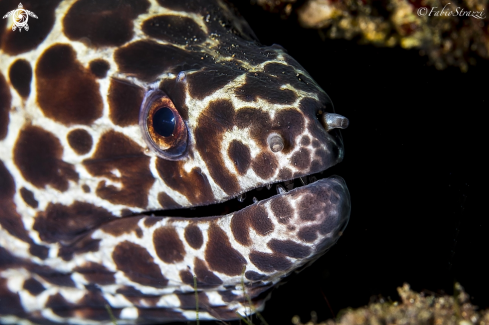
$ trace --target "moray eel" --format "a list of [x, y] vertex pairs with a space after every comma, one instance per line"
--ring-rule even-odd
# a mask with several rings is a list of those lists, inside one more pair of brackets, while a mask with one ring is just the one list
[[[343, 160], [344, 152], [340, 130], [348, 125], [348, 119], [335, 113], [330, 99], [302, 67], [278, 45], [262, 46], [245, 21], [230, 5], [220, 0], [23, 1], [24, 8], [39, 17], [29, 21], [30, 30], [14, 29], [14, 14], [2, 20], [0, 58], [0, 319], [1, 323], [44, 324], [110, 324], [112, 314], [119, 324], [150, 323], [180, 320], [206, 319], [229, 320], [261, 310], [272, 288], [291, 272], [318, 258], [340, 238], [350, 216], [350, 196], [344, 181], [340, 176], [323, 177], [322, 172]], [[16, 8], [16, 1], [1, 1], [0, 14]]]

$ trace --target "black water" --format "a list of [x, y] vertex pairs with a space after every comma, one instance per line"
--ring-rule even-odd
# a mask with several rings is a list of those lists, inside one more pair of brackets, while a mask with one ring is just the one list
[[299, 314], [303, 321], [308, 320], [310, 311], [315, 309], [321, 321], [347, 307], [359, 307], [379, 299], [399, 299], [395, 289], [407, 281], [416, 291], [452, 294], [455, 280], [460, 282], [471, 296], [474, 304], [484, 308], [489, 308], [489, 274], [487, 264], [489, 244], [489, 224], [487, 179], [487, 121], [485, 117], [489, 108], [489, 61], [480, 61], [466, 73], [461, 73], [456, 67], [439, 72], [415, 51], [360, 45], [344, 40], [321, 40], [316, 30], [302, 30], [294, 21], [285, 21], [244, 1], [237, 6], [263, 44], [278, 43], [306, 68], [332, 99], [338, 113], [350, 118], [350, 127], [343, 132], [346, 154], [345, 159], [335, 171], [347, 181], [352, 196], [352, 215], [345, 233], [336, 246], [309, 268], [294, 276], [284, 285], [275, 290], [263, 314], [269, 324], [290, 324], [292, 316]]

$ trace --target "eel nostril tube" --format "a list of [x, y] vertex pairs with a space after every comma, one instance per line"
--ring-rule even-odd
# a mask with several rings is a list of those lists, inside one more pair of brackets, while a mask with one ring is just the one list
[[268, 136], [267, 141], [267, 142], [272, 152], [278, 152], [284, 149], [284, 141], [282, 137], [278, 134], [276, 133], [272, 133]]
[[333, 113], [325, 113], [320, 116], [320, 120], [323, 125], [327, 131], [334, 129], [343, 129], [347, 128], [349, 124], [349, 120], [345, 117], [341, 115]]

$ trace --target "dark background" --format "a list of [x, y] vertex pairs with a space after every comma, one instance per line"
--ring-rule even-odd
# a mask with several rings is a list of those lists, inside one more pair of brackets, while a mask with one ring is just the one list
[[488, 200], [486, 151], [488, 137], [485, 117], [489, 106], [489, 62], [480, 60], [464, 74], [457, 67], [439, 71], [429, 65], [426, 57], [419, 56], [418, 51], [360, 45], [353, 41], [337, 40], [322, 41], [317, 31], [301, 29], [293, 17], [286, 21], [244, 1], [234, 2], [264, 45], [281, 44], [303, 66], [331, 97], [337, 112], [349, 118], [351, 126], [343, 132], [345, 147], [345, 160], [333, 170], [347, 181], [351, 195], [352, 207], [350, 222], [338, 244], [310, 267], [290, 278], [287, 283], [274, 290], [262, 314], [270, 325], [289, 324], [293, 315], [300, 315], [303, 322], [310, 320], [310, 311], [316, 310], [319, 320], [326, 320], [346, 307], [359, 307], [381, 298], [399, 300], [396, 288], [408, 282], [415, 291], [452, 294], [454, 284], [457, 280], [471, 296], [472, 303], [482, 308], [489, 308], [489, 274], [488, 270], [489, 216], [485, 204]]

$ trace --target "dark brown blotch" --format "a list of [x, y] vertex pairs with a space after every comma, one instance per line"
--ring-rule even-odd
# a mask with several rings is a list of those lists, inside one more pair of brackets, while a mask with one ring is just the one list
[[[137, 233], [140, 228], [138, 224], [140, 219], [144, 217], [128, 217], [118, 218], [110, 222], [104, 224], [100, 229], [106, 233], [110, 234], [116, 237], [120, 236], [124, 234], [129, 234], [132, 232]], [[123, 211], [124, 212], [130, 214], [132, 213], [129, 211]]]
[[229, 275], [234, 276], [242, 274], [244, 267], [247, 263], [245, 258], [235, 249], [232, 246], [225, 232], [215, 224], [211, 224], [208, 234], [208, 240], [205, 252], [205, 259], [212, 270]]
[[228, 153], [229, 157], [234, 164], [238, 173], [241, 175], [247, 174], [246, 173], [249, 168], [251, 161], [251, 154], [249, 148], [240, 141], [234, 139], [230, 144], [228, 149]]
[[33, 278], [28, 278], [30, 279], [25, 280], [23, 285], [23, 289], [28, 291], [31, 295], [36, 296], [38, 295], [45, 290], [45, 288], [40, 282]]
[[37, 208], [38, 206], [38, 201], [35, 199], [34, 194], [33, 192], [29, 190], [24, 187], [23, 186], [20, 190], [20, 192], [21, 196], [25, 203], [34, 208]]
[[70, 146], [78, 155], [83, 155], [87, 153], [91, 150], [93, 144], [93, 140], [91, 135], [86, 130], [82, 129], [76, 129], [69, 132], [67, 136], [67, 139]]
[[56, 44], [44, 51], [36, 66], [36, 71], [37, 99], [43, 113], [49, 118], [66, 125], [77, 124], [89, 125], [102, 115], [102, 110], [103, 104], [99, 89], [99, 85], [94, 76], [89, 70], [83, 67], [76, 57], [76, 53], [70, 45], [64, 44]]
[[1, 227], [12, 235], [25, 242], [30, 244], [29, 251], [32, 255], [36, 256], [42, 259], [46, 258], [49, 250], [43, 246], [35, 244], [29, 235], [25, 227], [21, 216], [17, 211], [16, 206], [13, 200], [13, 197], [15, 193], [15, 186], [14, 179], [1, 160], [0, 161], [0, 223]]
[[300, 219], [307, 221], [313, 221], [317, 219], [317, 217], [324, 213], [324, 203], [328, 201], [329, 197], [328, 193], [325, 193], [323, 198], [327, 201], [319, 201], [315, 195], [309, 193], [305, 193], [302, 197], [298, 208], [300, 212]]
[[308, 247], [290, 240], [283, 240], [273, 239], [268, 242], [267, 246], [273, 251], [273, 252], [295, 258], [304, 258], [309, 255], [311, 251], [310, 247]]
[[272, 177], [275, 173], [278, 167], [278, 162], [276, 157], [270, 152], [262, 152], [254, 158], [251, 166], [253, 170], [257, 175], [263, 179], [268, 179]]
[[5, 165], [1, 159], [0, 162], [0, 202], [4, 204], [8, 201], [12, 201], [16, 189], [14, 179], [9, 171], [5, 166]]
[[177, 209], [181, 208], [181, 205], [177, 203], [174, 199], [164, 192], [160, 192], [158, 195], [158, 201], [162, 208], [165, 209]]
[[55, 203], [49, 203], [46, 209], [38, 214], [35, 219], [33, 227], [39, 234], [41, 240], [51, 243], [58, 242], [69, 244], [76, 240], [78, 236], [85, 234], [91, 230], [108, 221], [115, 219], [116, 217], [106, 210], [102, 208], [85, 202], [76, 201], [68, 206]]
[[29, 249], [29, 253], [43, 260], [47, 258], [49, 253], [49, 248], [45, 246], [39, 245], [32, 243]]
[[231, 230], [235, 239], [241, 244], [247, 246], [251, 245], [249, 233], [250, 225], [259, 235], [263, 236], [266, 235], [274, 229], [273, 223], [271, 222], [265, 209], [261, 204], [249, 206], [245, 209], [236, 212], [233, 216], [231, 220]]
[[94, 239], [89, 236], [81, 236], [82, 239], [69, 246], [61, 246], [58, 252], [58, 256], [64, 260], [67, 261], [71, 260], [75, 254], [83, 254], [89, 252], [95, 252], [99, 250], [100, 244], [100, 239]]
[[205, 68], [197, 72], [190, 74], [187, 78], [190, 96], [200, 100], [210, 95], [216, 91], [222, 88], [237, 77], [243, 73], [235, 68], [214, 66], [211, 68]]
[[[18, 257], [14, 257], [11, 253], [4, 248], [0, 246], [0, 270], [2, 270], [13, 267], [17, 267], [22, 264], [23, 261], [19, 258]], [[0, 281], [2, 280], [0, 277]]]
[[200, 229], [197, 225], [190, 224], [185, 228], [184, 235], [185, 239], [188, 244], [194, 249], [198, 249], [202, 246], [203, 242], [203, 235], [201, 230]]
[[[112, 257], [118, 269], [124, 273], [130, 280], [143, 285], [158, 288], [163, 288], [167, 285], [168, 281], [163, 275], [158, 265], [154, 263], [153, 259], [146, 249], [139, 245], [126, 241], [124, 241], [115, 247]], [[131, 264], [127, 262], [131, 260]]]
[[49, 132], [39, 127], [33, 126], [26, 126], [20, 133], [14, 148], [14, 161], [25, 179], [38, 188], [44, 188], [47, 184], [60, 191], [64, 191], [68, 189], [68, 180], [78, 181], [78, 176], [73, 165], [67, 163], [62, 160], [63, 150], [60, 142], [56, 136]]
[[[168, 186], [174, 190], [184, 195], [193, 205], [198, 205], [214, 203], [215, 199], [209, 182], [206, 175], [198, 167], [194, 167], [190, 172], [185, 171], [184, 167], [185, 161], [172, 161], [158, 158], [156, 162], [156, 167], [161, 178], [165, 183]], [[175, 206], [176, 209], [179, 206]]]
[[123, 295], [131, 302], [135, 305], [155, 306], [162, 296], [158, 295], [151, 295], [145, 294], [131, 286], [124, 286], [116, 290], [116, 292]]
[[206, 35], [198, 24], [191, 18], [173, 15], [162, 15], [158, 16], [153, 16], [142, 23], [142, 31], [151, 37], [169, 42], [169, 43], [183, 45], [197, 44], [202, 42], [206, 39]]
[[[96, 195], [113, 203], [145, 208], [148, 203], [148, 193], [155, 180], [149, 168], [149, 162], [150, 158], [144, 154], [143, 149], [135, 142], [123, 134], [115, 131], [108, 131], [102, 135], [98, 142], [96, 150], [92, 157], [83, 161], [84, 165], [90, 174], [101, 177], [106, 177], [121, 184], [120, 188], [112, 185], [108, 185], [103, 181], [99, 182], [96, 191]], [[112, 173], [114, 169], [119, 170], [121, 176], [120, 178]]]
[[315, 172], [324, 170], [325, 164], [322, 160], [314, 159], [311, 163], [309, 170], [309, 172]]
[[[249, 234], [249, 214], [247, 213], [247, 209], [238, 211], [232, 216], [230, 227], [234, 237], [236, 241], [245, 246], [250, 246], [251, 242]], [[249, 209], [252, 207], [248, 208]]]
[[234, 125], [234, 117], [235, 111], [231, 101], [222, 99], [211, 102], [206, 109], [206, 114], [202, 114], [198, 120], [195, 132], [196, 147], [203, 159], [206, 163], [211, 177], [223, 190], [226, 194], [231, 195], [236, 194], [241, 189], [236, 177], [225, 167], [223, 158], [221, 155], [221, 144], [224, 132], [231, 129]]
[[72, 304], [65, 299], [60, 293], [56, 293], [55, 295], [51, 295], [48, 299], [45, 306], [50, 309], [52, 310], [52, 312], [58, 316], [65, 318], [72, 317], [74, 316], [74, 309], [75, 305]]
[[138, 125], [140, 108], [144, 97], [144, 90], [136, 85], [117, 79], [112, 78], [110, 85], [108, 94], [109, 110], [109, 116], [113, 123], [120, 126]]
[[34, 272], [38, 275], [44, 280], [56, 286], [67, 287], [76, 288], [75, 284], [69, 273], [63, 273], [59, 272], [47, 267], [39, 267], [34, 267]]
[[178, 234], [174, 228], [170, 227], [162, 227], [155, 230], [153, 236], [153, 242], [157, 256], [166, 263], [170, 264], [183, 261], [186, 254], [184, 246], [180, 239]]
[[0, 141], [6, 137], [8, 131], [9, 117], [9, 113], [11, 106], [11, 95], [9, 87], [2, 73], [0, 71]]
[[245, 277], [250, 280], [253, 281], [260, 281], [268, 278], [268, 276], [264, 274], [259, 273], [254, 271], [246, 271], [245, 273]]
[[83, 275], [85, 279], [91, 283], [95, 283], [99, 285], [107, 285], [115, 283], [114, 273], [102, 265], [94, 262], [87, 262], [81, 266], [76, 267], [73, 271], [79, 273]]
[[194, 265], [194, 269], [197, 279], [197, 286], [200, 287], [204, 287], [206, 288], [218, 286], [222, 284], [223, 282], [221, 279], [208, 269], [206, 263], [203, 261], [197, 258], [195, 258]]
[[310, 168], [311, 161], [311, 157], [310, 150], [303, 148], [300, 149], [291, 156], [291, 164], [296, 168], [300, 170], [305, 170], [309, 168]]
[[9, 72], [9, 76], [10, 82], [15, 89], [21, 97], [26, 98], [30, 95], [30, 86], [32, 78], [32, 69], [30, 64], [27, 60], [21, 59], [17, 59], [10, 67]]
[[261, 271], [270, 273], [276, 271], [284, 271], [290, 268], [292, 264], [285, 256], [278, 254], [270, 254], [256, 251], [252, 251], [249, 256], [251, 262]]
[[301, 138], [301, 142], [300, 142], [302, 146], [308, 146], [311, 142], [310, 137], [306, 135]]
[[127, 297], [142, 297], [146, 295], [132, 286], [122, 286], [116, 290], [116, 293], [121, 294]]
[[143, 237], [143, 233], [142, 229], [138, 227], [135, 231], [135, 233], [138, 238], [142, 238]]
[[[184, 310], [195, 310], [196, 306], [196, 300], [195, 293], [191, 292], [182, 292], [176, 291], [175, 294], [178, 298], [180, 302], [180, 308]], [[204, 291], [199, 291], [197, 301], [199, 306], [199, 310], [203, 310], [204, 311], [209, 309], [210, 308], [210, 304], [207, 296]]]
[[274, 228], [273, 224], [269, 218], [269, 216], [265, 209], [262, 205], [257, 205], [256, 208], [250, 211], [250, 223], [252, 227], [259, 235], [264, 236], [268, 235]]
[[197, 52], [194, 53], [186, 51], [171, 45], [165, 45], [149, 40], [141, 40], [129, 44], [116, 50], [114, 57], [120, 72], [130, 74], [144, 81], [152, 81], [163, 72], [173, 72], [177, 73], [191, 66], [197, 68], [201, 65], [208, 64], [210, 59]]
[[280, 170], [278, 175], [277, 178], [281, 180], [289, 180], [293, 178], [293, 174], [291, 170], [288, 168], [285, 167]]
[[297, 97], [295, 93], [292, 90], [279, 88], [284, 84], [277, 78], [261, 72], [247, 73], [244, 85], [235, 89], [235, 95], [241, 100], [250, 102], [255, 101], [260, 98], [272, 104], [293, 104]]
[[98, 78], [102, 79], [106, 77], [107, 73], [110, 68], [110, 64], [106, 60], [100, 59], [97, 59], [90, 61], [89, 66], [91, 72]]
[[308, 226], [301, 228], [298, 233], [298, 238], [306, 242], [312, 242], [316, 240], [318, 236], [317, 231], [318, 233], [318, 229], [317, 226]]
[[148, 228], [150, 228], [155, 225], [155, 224], [163, 219], [163, 217], [145, 217], [143, 223], [144, 221], [144, 225]]
[[83, 38], [86, 39], [88, 44], [95, 47], [106, 46], [119, 46], [129, 41], [133, 36], [133, 20], [139, 15], [147, 11], [150, 3], [146, 0], [137, 1], [129, 0], [122, 0], [115, 2], [107, 1], [109, 2], [102, 1], [80, 0], [73, 4], [63, 19], [63, 30], [66, 36], [71, 40], [76, 41]]
[[223, 291], [218, 291], [218, 293], [221, 297], [223, 301], [228, 303], [233, 302], [237, 300], [238, 296], [233, 293], [232, 290], [225, 290]]
[[[76, 316], [80, 319], [85, 319], [108, 323], [113, 318], [119, 319], [122, 308], [115, 308], [109, 305], [107, 301], [101, 293], [96, 291], [88, 291], [83, 297], [83, 298], [77, 301], [76, 312]], [[110, 308], [111, 314], [107, 313], [107, 308]]]
[[292, 217], [293, 217], [294, 211], [288, 200], [283, 197], [279, 196], [279, 197], [272, 198], [270, 207], [274, 214], [277, 219], [278, 222], [282, 224], [287, 224]]
[[188, 270], [183, 270], [179, 272], [180, 279], [181, 279], [183, 283], [187, 284], [193, 287], [194, 285], [194, 275]]
[[[269, 113], [265, 111], [259, 109], [247, 107], [243, 107], [238, 110], [236, 114], [235, 123], [238, 128], [250, 128], [250, 135], [253, 140], [264, 150], [268, 150], [269, 146], [267, 140], [268, 135], [271, 131], [271, 119]], [[285, 151], [287, 147], [287, 143], [285, 143], [286, 147], [284, 149]]]
[[[258, 127], [265, 128], [270, 125], [270, 118], [269, 114], [259, 109], [252, 107], [242, 107], [236, 112], [235, 121], [237, 128], [246, 128], [255, 126]], [[258, 128], [253, 134], [257, 131], [261, 131]], [[266, 144], [266, 138], [264, 142]]]
[[135, 215], [134, 211], [131, 210], [126, 208], [127, 209], [122, 209], [120, 212], [120, 217], [126, 217], [133, 216]]

